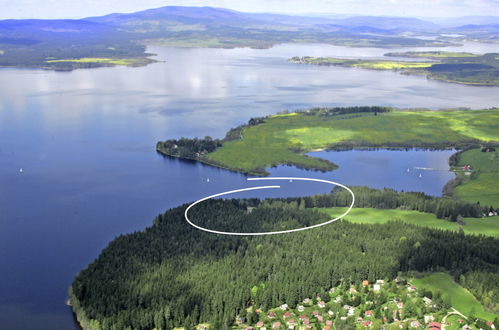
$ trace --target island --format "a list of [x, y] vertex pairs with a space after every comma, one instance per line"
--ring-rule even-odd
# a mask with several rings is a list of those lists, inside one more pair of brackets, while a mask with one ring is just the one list
[[404, 74], [425, 75], [427, 78], [442, 81], [469, 85], [484, 86], [499, 86], [499, 53], [490, 53], [482, 55], [467, 53], [436, 51], [429, 51], [427, 52], [416, 52], [388, 53], [384, 56], [401, 58], [402, 57], [420, 59], [416, 61], [398, 60], [385, 60], [353, 59], [322, 57], [294, 57], [288, 60], [290, 63], [321, 65], [322, 66], [337, 66], [378, 70], [391, 70], [398, 71]]

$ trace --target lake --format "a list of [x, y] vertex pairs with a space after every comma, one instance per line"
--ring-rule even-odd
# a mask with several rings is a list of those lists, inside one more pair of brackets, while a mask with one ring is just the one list
[[[472, 87], [428, 80], [423, 77], [407, 76], [396, 73], [333, 67], [318, 67], [286, 63], [286, 59], [295, 55], [375, 57], [396, 49], [352, 48], [323, 45], [280, 45], [267, 50], [239, 49], [228, 50], [151, 47], [149, 51], [155, 53], [162, 62], [139, 68], [114, 67], [58, 73], [40, 70], [0, 69], [0, 238], [0, 324], [7, 329], [76, 329], [70, 309], [64, 304], [68, 287], [76, 273], [87, 266], [116, 235], [144, 229], [157, 214], [173, 207], [222, 191], [248, 186], [243, 175], [195, 163], [162, 157], [155, 152], [155, 141], [171, 138], [205, 136], [222, 137], [228, 129], [245, 122], [252, 117], [315, 106], [377, 105], [432, 108], [457, 107], [485, 108], [499, 105], [499, 87]], [[444, 183], [454, 175], [448, 172], [447, 159], [452, 151], [382, 151], [321, 152], [317, 155], [330, 159], [341, 166], [337, 171], [326, 173], [305, 171], [283, 166], [271, 170], [271, 174], [326, 178], [346, 184], [359, 184], [403, 190], [418, 190], [439, 196]], [[301, 195], [330, 191], [330, 186], [318, 184], [283, 183], [280, 191], [267, 192], [269, 196]], [[491, 45], [470, 43], [456, 50], [488, 52]], [[421, 172], [422, 178], [414, 167], [428, 167], [436, 170]]]

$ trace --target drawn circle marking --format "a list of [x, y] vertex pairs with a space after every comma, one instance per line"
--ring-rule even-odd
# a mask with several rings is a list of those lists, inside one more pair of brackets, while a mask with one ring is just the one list
[[202, 227], [191, 222], [188, 216], [188, 211], [197, 204], [213, 198], [240, 192], [263, 189], [274, 189], [281, 187], [276, 185], [270, 186], [262, 186], [245, 188], [223, 192], [205, 197], [194, 202], [187, 207], [184, 213], [184, 216], [187, 222], [192, 226], [200, 230], [211, 233], [225, 235], [248, 236], [257, 236], [281, 234], [303, 231], [326, 225], [341, 219], [349, 213], [353, 207], [355, 202], [355, 196], [352, 190], [346, 186], [342, 184], [327, 180], [311, 178], [287, 177], [263, 177], [261, 178], [247, 178], [248, 181], [280, 180], [286, 180], [309, 181], [326, 183], [341, 187], [349, 192], [352, 197], [352, 201], [348, 209], [341, 215], [335, 218], [322, 223], [313, 225], [308, 227], [287, 230], [266, 232], [227, 232], [214, 230]]

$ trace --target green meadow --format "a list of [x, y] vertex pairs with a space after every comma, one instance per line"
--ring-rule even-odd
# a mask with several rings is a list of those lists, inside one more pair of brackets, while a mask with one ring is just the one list
[[499, 207], [499, 152], [483, 152], [479, 149], [472, 149], [461, 154], [459, 162], [459, 166], [470, 165], [475, 173], [470, 176], [465, 175], [462, 170], [456, 168], [456, 173], [463, 178], [463, 182], [453, 190], [453, 194], [461, 199], [471, 202], [479, 202], [483, 205], [491, 205], [495, 207]]
[[73, 63], [95, 63], [101, 64], [124, 65], [126, 66], [133, 65], [138, 61], [135, 59], [126, 59], [106, 58], [81, 58], [77, 59], [69, 59], [49, 60], [45, 61], [48, 63], [62, 63], [66, 62]]
[[431, 62], [415, 62], [403, 61], [381, 60], [361, 60], [351, 59], [329, 58], [324, 58], [320, 57], [318, 58], [312, 57], [296, 58], [297, 57], [290, 59], [290, 62], [297, 63], [301, 63], [323, 65], [335, 65], [347, 67], [354, 67], [367, 69], [384, 70], [394, 70], [411, 69], [426, 68], [430, 67], [435, 63]]
[[444, 299], [450, 299], [450, 305], [466, 316], [469, 316], [473, 311], [477, 317], [491, 321], [498, 317], [496, 314], [486, 312], [478, 300], [467, 290], [455, 282], [452, 277], [445, 273], [434, 273], [430, 275], [419, 279], [413, 279], [411, 282], [419, 289], [431, 290], [434, 295], [439, 289]]
[[[391, 221], [401, 221], [407, 223], [430, 228], [456, 231], [462, 228], [465, 234], [471, 234], [492, 236], [499, 237], [499, 217], [481, 218], [464, 218], [465, 225], [461, 225], [438, 218], [433, 214], [409, 210], [385, 209], [363, 208], [353, 208], [350, 212], [344, 219], [350, 222], [366, 224], [382, 224]], [[342, 214], [348, 209], [346, 208], [321, 208], [320, 211], [329, 215], [333, 218]]]
[[276, 115], [265, 118], [265, 122], [258, 125], [245, 127], [242, 132], [242, 139], [226, 142], [214, 152], [207, 154], [206, 159], [222, 167], [252, 173], [262, 173], [261, 169], [282, 164], [291, 164], [310, 169], [327, 170], [334, 169], [334, 165], [318, 158], [309, 157], [304, 154], [317, 149], [334, 148], [346, 144], [353, 147], [448, 147], [471, 142], [482, 142], [499, 141], [499, 131], [496, 124], [499, 120], [499, 109], [465, 111], [463, 110], [435, 111], [397, 110], [385, 113], [364, 113], [330, 116], [325, 116], [304, 112]]

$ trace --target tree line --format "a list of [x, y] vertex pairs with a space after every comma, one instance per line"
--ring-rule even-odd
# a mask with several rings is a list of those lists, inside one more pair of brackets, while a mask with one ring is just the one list
[[[393, 279], [399, 272], [447, 270], [464, 285], [472, 290], [498, 290], [498, 281], [488, 283], [499, 270], [499, 239], [482, 236], [467, 236], [463, 233], [430, 229], [397, 222], [380, 225], [362, 225], [339, 221], [334, 224], [302, 232], [283, 235], [244, 237], [216, 235], [200, 231], [186, 224], [183, 215], [186, 204], [158, 216], [151, 227], [143, 231], [119, 236], [104, 249], [98, 258], [77, 276], [72, 284], [71, 297], [73, 308], [81, 324], [87, 329], [170, 329], [181, 326], [191, 330], [199, 322], [208, 322], [216, 329], [227, 329], [233, 324], [235, 317], [251, 305], [264, 310], [285, 303], [293, 307], [305, 297], [324, 292], [342, 281]], [[190, 218], [196, 223], [221, 229], [257, 231], [307, 225], [328, 220], [327, 216], [305, 207], [306, 199], [289, 201], [297, 206], [285, 207], [286, 202], [282, 200], [265, 204], [254, 200], [211, 200], [198, 205], [190, 211]], [[491, 295], [489, 304], [498, 304], [497, 296]], [[369, 203], [367, 196], [358, 200], [362, 203]], [[340, 200], [341, 194], [334, 194]]]

